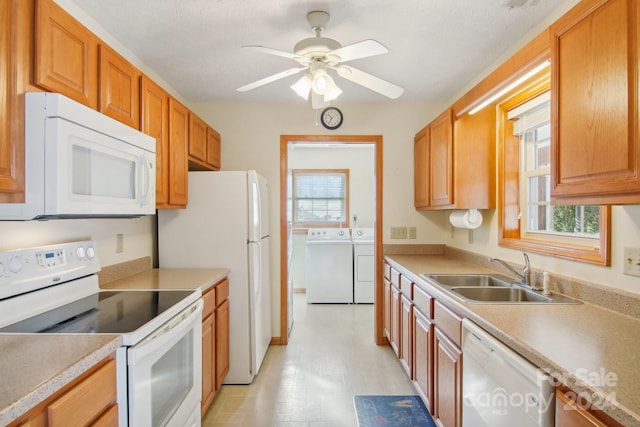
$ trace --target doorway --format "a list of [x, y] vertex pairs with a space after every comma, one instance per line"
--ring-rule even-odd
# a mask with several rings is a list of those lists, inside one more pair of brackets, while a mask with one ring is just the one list
[[367, 144], [373, 148], [373, 171], [374, 193], [372, 226], [374, 227], [376, 236], [374, 245], [375, 255], [375, 285], [373, 339], [378, 344], [384, 344], [382, 329], [382, 198], [382, 135], [354, 135], [344, 136], [322, 135], [282, 135], [281, 139], [280, 152], [280, 212], [281, 270], [280, 314], [280, 337], [279, 344], [287, 344], [292, 320], [292, 289], [291, 272], [289, 266], [291, 246], [289, 245], [290, 229], [288, 218], [289, 207], [288, 190], [290, 172], [289, 149], [294, 146], [324, 146], [329, 145], [334, 147], [343, 144], [349, 146], [355, 146]]

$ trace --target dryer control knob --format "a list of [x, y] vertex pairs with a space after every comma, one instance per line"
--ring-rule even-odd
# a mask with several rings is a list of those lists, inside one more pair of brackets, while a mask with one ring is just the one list
[[11, 272], [16, 273], [20, 272], [22, 269], [22, 261], [19, 257], [15, 256], [17, 257], [13, 257], [10, 259], [8, 267]]
[[76, 252], [76, 254], [77, 258], [81, 260], [85, 258], [86, 254], [86, 252], [84, 248], [82, 247], [78, 247], [75, 252]]

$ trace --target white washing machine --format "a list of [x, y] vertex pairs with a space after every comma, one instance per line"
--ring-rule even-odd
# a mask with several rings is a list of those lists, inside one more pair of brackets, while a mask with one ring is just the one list
[[307, 303], [353, 303], [353, 250], [349, 228], [313, 228], [308, 230], [306, 249], [306, 293]]
[[374, 228], [354, 228], [351, 233], [354, 251], [354, 303], [374, 303], [375, 283]]

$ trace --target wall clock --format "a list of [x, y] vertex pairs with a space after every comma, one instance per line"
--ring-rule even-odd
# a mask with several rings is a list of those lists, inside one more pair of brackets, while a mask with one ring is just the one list
[[340, 127], [343, 121], [343, 116], [342, 111], [335, 107], [328, 107], [322, 111], [321, 116], [321, 123], [325, 128], [330, 130], [334, 130]]

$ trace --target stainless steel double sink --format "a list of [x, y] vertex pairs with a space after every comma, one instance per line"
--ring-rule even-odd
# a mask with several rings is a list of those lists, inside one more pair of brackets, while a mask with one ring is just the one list
[[580, 301], [555, 293], [548, 295], [526, 289], [513, 283], [514, 280], [506, 276], [498, 274], [420, 274], [426, 279], [439, 285], [451, 294], [469, 303], [512, 304], [530, 303], [547, 304], [580, 304]]

